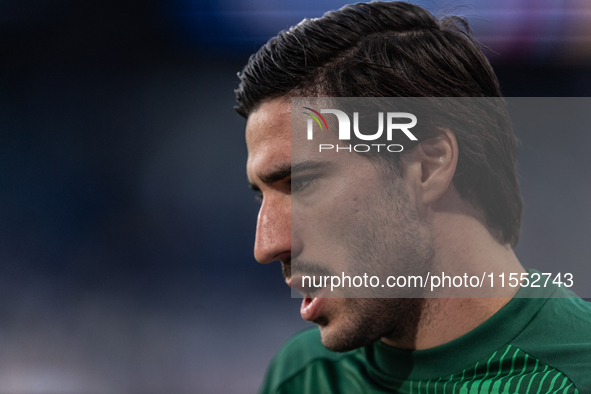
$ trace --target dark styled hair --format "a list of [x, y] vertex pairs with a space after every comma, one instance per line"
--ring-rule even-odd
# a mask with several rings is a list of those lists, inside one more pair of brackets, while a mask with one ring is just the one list
[[[457, 16], [438, 19], [421, 7], [403, 2], [372, 2], [348, 5], [337, 11], [329, 12], [319, 19], [306, 19], [290, 29], [281, 32], [253, 54], [239, 76], [241, 85], [236, 90], [237, 112], [246, 117], [264, 102], [285, 96], [374, 97], [502, 97], [495, 73], [471, 34], [466, 20]], [[516, 141], [504, 105], [495, 107], [494, 114], [473, 104], [450, 109], [457, 117], [471, 119], [471, 125], [451, 130], [456, 136], [459, 148], [458, 164], [454, 178], [454, 185], [462, 197], [483, 210], [489, 226], [500, 231], [500, 241], [515, 246], [518, 240], [522, 210], [522, 201], [517, 180], [517, 156]], [[417, 136], [420, 141], [436, 136], [436, 128], [432, 129]], [[493, 132], [479, 130], [479, 123], [494, 124]], [[390, 155], [399, 164], [398, 155]]]

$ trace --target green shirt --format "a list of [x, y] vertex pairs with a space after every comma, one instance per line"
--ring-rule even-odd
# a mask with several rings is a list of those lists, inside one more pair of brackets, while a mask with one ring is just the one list
[[435, 348], [417, 351], [403, 350], [388, 346], [379, 341], [365, 347], [344, 353], [330, 352], [321, 343], [317, 328], [305, 330], [289, 340], [273, 359], [260, 393], [314, 393], [407, 393], [420, 394], [457, 393], [461, 394], [486, 393], [512, 394], [517, 393], [591, 393], [591, 305], [564, 288], [552, 288], [547, 296], [572, 298], [522, 298], [528, 290], [520, 289], [517, 296], [481, 325], [459, 338]]

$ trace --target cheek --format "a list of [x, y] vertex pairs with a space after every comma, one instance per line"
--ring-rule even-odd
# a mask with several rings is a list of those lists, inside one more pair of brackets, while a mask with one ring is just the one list
[[361, 231], [367, 231], [368, 227], [375, 220], [376, 216], [384, 213], [381, 208], [385, 203], [379, 200], [379, 192], [374, 185], [364, 181], [359, 181], [343, 187], [338, 200], [326, 207], [327, 211], [331, 212], [332, 224], [330, 231], [337, 237], [341, 239], [350, 239], [351, 234], [357, 234]]
[[340, 211], [342, 215], [334, 217], [342, 217], [352, 219], [364, 216], [375, 205], [377, 197], [381, 194], [381, 187], [375, 180], [358, 177], [348, 177], [335, 184], [329, 194], [331, 196], [327, 200], [327, 204], [324, 208], [330, 210]]
[[[376, 209], [379, 203], [379, 192], [374, 184], [365, 179], [356, 178], [326, 186], [322, 192], [314, 196], [314, 200], [307, 204], [292, 205], [292, 236], [303, 241], [306, 252], [302, 257], [334, 264], [331, 268], [335, 273], [346, 268], [342, 266], [350, 253], [350, 247], [359, 247], [359, 242], [365, 242], [369, 234], [375, 231], [372, 227], [376, 221], [376, 215], [380, 216], [382, 209]], [[383, 206], [383, 202], [379, 205]]]

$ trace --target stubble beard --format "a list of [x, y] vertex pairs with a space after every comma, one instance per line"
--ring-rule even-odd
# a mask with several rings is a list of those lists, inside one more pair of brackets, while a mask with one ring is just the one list
[[314, 321], [320, 326], [322, 344], [328, 349], [337, 352], [344, 352], [367, 346], [380, 339], [386, 337], [393, 339], [402, 339], [406, 342], [413, 342], [420, 320], [425, 299], [421, 298], [390, 298], [382, 299], [378, 298], [366, 299], [354, 298], [356, 299], [342, 299], [345, 303], [342, 310], [337, 311], [343, 321], [338, 322], [338, 327], [329, 327], [336, 322], [323, 316]]
[[[421, 223], [417, 213], [400, 183], [396, 182], [387, 187], [384, 200], [391, 204], [371, 211], [367, 220], [355, 226], [347, 241], [350, 251], [348, 259], [360, 272], [378, 272], [382, 281], [389, 275], [423, 275], [432, 268], [434, 251], [430, 233]], [[366, 346], [384, 337], [406, 343], [414, 343], [426, 303], [420, 292], [405, 292], [398, 298], [351, 298], [341, 299], [338, 308], [329, 316], [321, 316], [316, 323], [320, 326], [322, 342], [330, 351], [343, 352]], [[378, 297], [379, 292], [369, 296]], [[371, 240], [367, 235], [372, 234]]]

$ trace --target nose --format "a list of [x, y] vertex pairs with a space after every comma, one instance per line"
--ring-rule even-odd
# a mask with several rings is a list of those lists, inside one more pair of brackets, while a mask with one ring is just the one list
[[282, 260], [291, 257], [291, 208], [289, 195], [279, 195], [265, 196], [262, 203], [258, 216], [254, 252], [257, 261], [264, 264], [272, 262], [276, 260]]

